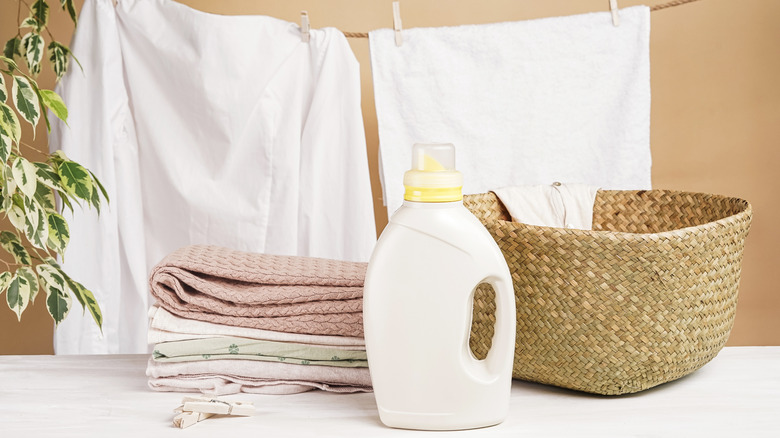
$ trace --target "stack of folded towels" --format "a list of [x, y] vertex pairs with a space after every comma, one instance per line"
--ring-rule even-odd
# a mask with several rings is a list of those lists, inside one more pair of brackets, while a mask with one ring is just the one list
[[371, 390], [362, 325], [362, 294], [366, 264], [304, 257], [280, 256], [247, 253], [213, 246], [190, 246], [178, 250], [166, 257], [153, 269], [150, 279], [151, 292], [158, 302], [150, 309], [149, 343], [155, 347], [147, 369], [150, 388], [160, 391], [202, 392], [217, 395], [245, 392], [271, 394], [286, 394], [318, 389], [335, 392], [362, 392]]

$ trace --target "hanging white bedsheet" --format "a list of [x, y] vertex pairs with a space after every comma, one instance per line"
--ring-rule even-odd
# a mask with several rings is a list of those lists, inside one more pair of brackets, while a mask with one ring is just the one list
[[335, 29], [312, 30], [310, 43], [302, 42], [298, 25], [265, 16], [220, 16], [200, 12], [168, 0], [120, 0], [115, 8], [110, 0], [85, 0], [71, 49], [83, 66], [83, 73], [74, 63], [58, 89], [70, 111], [69, 126], [54, 124], [50, 144], [91, 169], [107, 187], [112, 203], [97, 216], [93, 211], [79, 211], [69, 220], [72, 239], [63, 263], [67, 272], [94, 292], [104, 314], [103, 335], [88, 316], [70, 315], [54, 334], [56, 353], [138, 353], [147, 351], [148, 270], [169, 252], [188, 244], [214, 244], [247, 251], [367, 261], [376, 239], [360, 99], [359, 66], [342, 33]]
[[457, 150], [457, 168], [464, 174], [464, 194], [481, 193], [507, 186], [549, 185], [555, 182], [585, 184], [614, 190], [651, 189], [650, 108], [650, 10], [645, 5], [620, 9], [620, 26], [614, 26], [609, 11], [513, 22], [403, 30], [403, 45], [397, 47], [393, 29], [379, 29], [369, 33], [371, 60], [380, 146], [380, 173], [385, 203], [390, 216], [403, 202], [403, 176], [411, 161], [412, 144], [431, 142], [453, 143]]

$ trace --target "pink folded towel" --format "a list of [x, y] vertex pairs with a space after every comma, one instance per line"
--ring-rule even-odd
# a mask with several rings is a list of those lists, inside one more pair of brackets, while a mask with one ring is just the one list
[[265, 255], [242, 252], [219, 247], [198, 245], [181, 248], [164, 258], [152, 271], [150, 278], [151, 292], [161, 307], [181, 317], [220, 324], [292, 333], [347, 336], [362, 336], [362, 291], [367, 264], [305, 257]]

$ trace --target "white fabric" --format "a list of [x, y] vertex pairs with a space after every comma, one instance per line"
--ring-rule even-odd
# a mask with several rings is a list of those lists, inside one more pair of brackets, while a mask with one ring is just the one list
[[385, 29], [369, 32], [372, 68], [380, 144], [381, 171], [385, 203], [390, 214], [401, 205], [403, 197], [402, 174], [410, 167], [412, 145], [417, 142], [452, 142], [457, 148], [457, 167], [464, 175], [464, 193], [480, 193], [506, 186], [550, 183], [557, 181], [590, 184], [609, 189], [647, 189], [651, 188], [649, 132], [650, 114], [649, 51], [650, 12], [646, 6], [620, 8], [620, 27], [613, 27], [609, 12], [496, 24], [403, 30], [403, 46], [395, 46], [393, 30]]
[[[265, 380], [258, 384], [258, 382], [234, 377], [226, 378], [216, 377], [203, 377], [185, 378], [181, 377], [165, 378], [150, 378], [148, 382], [150, 389], [162, 392], [199, 392], [213, 396], [217, 396], [237, 394], [242, 392], [269, 395], [284, 395], [301, 393], [320, 388], [327, 388], [327, 384], [311, 382], [307, 385], [299, 383], [289, 383], [283, 380]], [[347, 392], [358, 392], [353, 390]]]
[[57, 353], [147, 352], [146, 313], [149, 302], [146, 280], [148, 270], [169, 252], [189, 244], [213, 244], [247, 251], [367, 261], [376, 239], [360, 101], [359, 67], [344, 36], [335, 29], [312, 30], [310, 43], [302, 43], [298, 25], [263, 16], [222, 16], [203, 13], [168, 0], [120, 0], [114, 9], [111, 0], [86, 0], [71, 48], [85, 70], [83, 74], [75, 64], [57, 89], [70, 108], [69, 128], [55, 123], [50, 144], [94, 171], [108, 189], [112, 203], [98, 218], [92, 212], [79, 212], [69, 221], [72, 239], [63, 264], [66, 270], [95, 293], [104, 315], [103, 336], [91, 320], [73, 314], [57, 329], [54, 346]]
[[154, 305], [148, 311], [149, 319], [148, 344], [154, 344], [174, 341], [220, 337], [239, 337], [272, 341], [308, 344], [328, 346], [332, 348], [344, 348], [351, 349], [358, 347], [365, 348], [365, 339], [354, 337], [318, 335], [314, 335], [279, 332], [250, 328], [216, 324], [204, 321], [193, 320], [179, 317], [158, 306]]
[[371, 381], [369, 369], [365, 367], [339, 367], [316, 365], [303, 365], [270, 361], [259, 361], [235, 359], [227, 359], [181, 362], [159, 362], [149, 358], [146, 369], [146, 375], [151, 378], [179, 377], [187, 378], [230, 376], [240, 379], [253, 380], [287, 380], [293, 382], [298, 381], [319, 382], [337, 385], [345, 385], [365, 387], [371, 387]]
[[513, 221], [531, 225], [586, 230], [591, 230], [594, 203], [599, 187], [580, 184], [567, 184], [555, 183], [550, 185], [521, 186], [503, 187], [494, 191], [509, 213]]

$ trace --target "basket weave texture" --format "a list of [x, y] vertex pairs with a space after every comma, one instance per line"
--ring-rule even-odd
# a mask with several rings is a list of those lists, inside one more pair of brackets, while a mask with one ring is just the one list
[[[599, 191], [594, 205], [593, 232], [512, 223], [509, 214], [493, 193], [464, 196], [464, 205], [483, 222], [502, 250], [512, 274], [517, 306], [517, 332], [513, 377], [592, 393], [613, 395], [637, 392], [685, 376], [709, 362], [725, 344], [734, 321], [744, 244], [752, 218], [751, 205], [744, 200], [715, 195], [657, 190], [643, 191]], [[495, 320], [495, 294], [488, 285], [480, 285], [475, 293], [471, 348], [477, 358], [483, 358], [491, 346]]]

